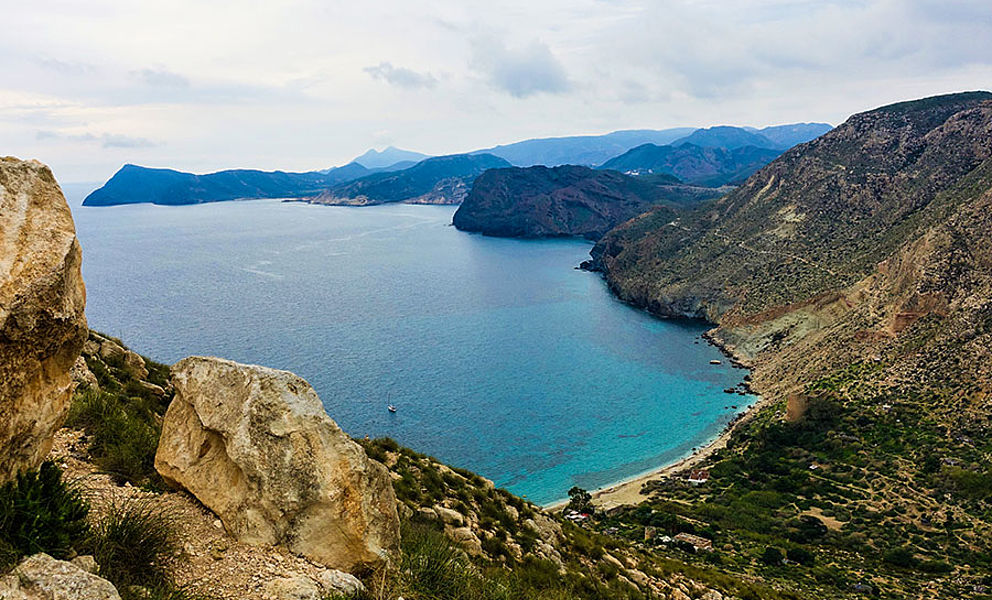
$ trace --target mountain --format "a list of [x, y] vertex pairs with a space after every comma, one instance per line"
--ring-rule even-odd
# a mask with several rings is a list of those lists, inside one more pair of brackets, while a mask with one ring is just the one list
[[732, 149], [750, 146], [759, 148], [774, 149], [778, 148], [777, 144], [760, 133], [742, 127], [724, 126], [717, 126], [698, 130], [686, 136], [673, 141], [670, 145], [677, 146], [688, 144], [706, 148], [717, 148]]
[[511, 166], [505, 160], [486, 154], [472, 155], [463, 154], [429, 158], [401, 171], [376, 173], [334, 186], [308, 201], [316, 204], [360, 206], [396, 202], [425, 204], [457, 204], [464, 199], [476, 178], [487, 169]]
[[404, 163], [411, 165], [430, 157], [428, 155], [389, 146], [381, 151], [370, 149], [362, 155], [355, 158], [352, 162], [363, 166], [368, 169], [378, 169], [387, 168], [390, 170], [399, 170], [397, 163]]
[[199, 175], [167, 169], [148, 168], [130, 164], [123, 166], [109, 181], [86, 197], [82, 206], [106, 206], [126, 204], [147, 203], [166, 205], [179, 205], [253, 198], [284, 198], [316, 195], [331, 185], [359, 177], [368, 173], [368, 169], [355, 163], [322, 172], [289, 173], [279, 171], [269, 172], [254, 170], [227, 170], [205, 175]]
[[693, 128], [675, 128], [663, 130], [630, 130], [618, 131], [603, 135], [578, 136], [532, 139], [476, 151], [472, 154], [486, 153], [501, 157], [516, 166], [524, 167], [537, 165], [554, 166], [567, 164], [586, 165], [597, 165], [636, 146], [647, 143], [662, 145], [667, 144], [692, 132]]
[[[724, 565], [756, 555], [780, 569], [782, 549], [793, 552], [788, 575], [764, 574], [816, 598], [847, 597], [850, 591], [893, 598], [962, 598], [984, 593], [986, 581], [971, 574], [974, 564], [987, 574], [992, 538], [982, 533], [992, 528], [992, 470], [987, 459], [992, 449], [992, 194], [992, 93], [968, 92], [894, 104], [855, 115], [818, 139], [791, 149], [725, 197], [673, 221], [665, 209], [647, 213], [610, 231], [593, 249], [594, 263], [620, 298], [659, 315], [701, 317], [714, 324], [709, 337], [752, 368], [748, 381], [763, 400], [716, 455], [697, 466], [713, 475], [705, 490], [684, 492], [662, 481], [655, 484], [652, 500], [625, 515], [615, 515], [610, 525], [621, 530], [644, 521], [640, 515], [666, 510], [728, 540], [756, 540], [749, 550], [731, 552]], [[817, 577], [815, 565], [836, 565], [831, 581]]]
[[656, 173], [670, 174], [688, 183], [707, 186], [718, 186], [742, 181], [781, 154], [778, 150], [748, 146], [733, 149], [715, 148], [706, 148], [689, 143], [679, 145], [660, 146], [653, 144], [644, 144], [606, 162], [600, 168], [611, 169], [638, 176]]
[[697, 130], [686, 136], [671, 142], [673, 146], [692, 144], [700, 147], [734, 149], [750, 146], [761, 148], [784, 150], [816, 138], [830, 130], [831, 125], [823, 123], [798, 123], [756, 129], [743, 127], [725, 126], [718, 126]]
[[787, 149], [793, 146], [810, 141], [830, 131], [833, 127], [826, 123], [797, 123], [766, 127], [757, 131], [763, 136], [775, 144], [777, 148]]
[[579, 166], [567, 165], [550, 168], [542, 166], [494, 169], [485, 172], [476, 181], [471, 191], [454, 215], [453, 223], [457, 229], [504, 237], [579, 236], [596, 240], [614, 226], [642, 213], [653, 206], [664, 205], [658, 211], [675, 218], [677, 206], [690, 205], [722, 195], [719, 191], [682, 185], [672, 176], [658, 176], [653, 182], [624, 175], [615, 171], [596, 170]]

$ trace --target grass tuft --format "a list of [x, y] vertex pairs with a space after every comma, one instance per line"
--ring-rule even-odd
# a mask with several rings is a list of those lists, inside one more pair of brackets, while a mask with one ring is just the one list
[[138, 586], [157, 593], [154, 597], [170, 597], [161, 594], [180, 593], [174, 585], [168, 567], [171, 560], [179, 555], [179, 546], [174, 524], [174, 516], [159, 504], [146, 499], [126, 499], [112, 501], [106, 508], [102, 517], [94, 527], [85, 549], [93, 555], [100, 568], [99, 574], [113, 583], [127, 600], [127, 591], [133, 586]]
[[78, 394], [71, 408], [67, 422], [68, 427], [82, 428], [90, 438], [90, 452], [101, 469], [116, 476], [121, 481], [128, 481], [137, 485], [155, 488], [160, 487], [160, 478], [154, 468], [154, 458], [160, 435], [160, 427], [153, 409], [141, 398], [130, 398], [117, 394], [87, 390]]
[[58, 558], [63, 558], [71, 554], [74, 543], [83, 538], [88, 530], [86, 519], [90, 507], [75, 486], [62, 480], [62, 470], [53, 462], [44, 462], [40, 468], [19, 474], [14, 481], [9, 482], [0, 487], [0, 563], [0, 567], [8, 567], [23, 556], [44, 552]]

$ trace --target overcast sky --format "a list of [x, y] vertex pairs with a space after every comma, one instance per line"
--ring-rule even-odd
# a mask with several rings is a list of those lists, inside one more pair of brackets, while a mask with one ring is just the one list
[[992, 88], [992, 5], [989, 1], [921, 0], [722, 0], [541, 0], [478, 2], [472, 0], [254, 1], [33, 0], [4, 3], [0, 22], [0, 152], [49, 163], [63, 182], [104, 181], [125, 162], [203, 172], [233, 167], [309, 170], [341, 164], [370, 148], [392, 145], [433, 154], [452, 153], [533, 137], [607, 132], [616, 129], [733, 124], [759, 126], [799, 121], [842, 122], [849, 114], [895, 101], [954, 91]]

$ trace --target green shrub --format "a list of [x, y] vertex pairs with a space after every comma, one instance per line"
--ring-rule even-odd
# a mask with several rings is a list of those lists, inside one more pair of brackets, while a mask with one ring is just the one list
[[787, 558], [790, 560], [805, 566], [810, 566], [814, 564], [815, 558], [813, 554], [804, 548], [798, 547], [793, 548], [789, 548], [786, 553]]
[[780, 565], [785, 557], [779, 548], [772, 546], [766, 547], [761, 556], [762, 562], [768, 565]]
[[20, 473], [14, 481], [8, 482], [0, 488], [0, 559], [8, 563], [15, 561], [21, 556], [44, 552], [58, 558], [69, 555], [75, 543], [82, 539], [87, 532], [86, 517], [90, 508], [76, 488], [62, 480], [62, 471], [52, 462], [44, 462], [39, 469]]
[[898, 567], [906, 568], [910, 568], [916, 565], [918, 561], [915, 557], [913, 551], [907, 547], [896, 547], [885, 552], [883, 559], [885, 562]]
[[125, 481], [129, 481], [137, 485], [156, 487], [160, 485], [160, 479], [154, 468], [154, 459], [161, 431], [154, 411], [144, 399], [127, 397], [123, 395], [87, 390], [77, 395], [70, 409], [67, 426], [81, 428], [90, 436], [90, 453], [99, 467]]
[[113, 583], [122, 591], [134, 585], [156, 590], [167, 591], [174, 589], [167, 565], [179, 552], [178, 540], [173, 526], [174, 516], [160, 505], [145, 499], [127, 499], [110, 503], [101, 519], [92, 529], [91, 535], [86, 544], [86, 550], [93, 555], [100, 567], [99, 574]]
[[406, 575], [406, 585], [411, 596], [438, 600], [469, 600], [468, 592], [473, 583], [472, 579], [473, 567], [461, 551], [452, 546], [444, 534], [423, 526], [406, 526], [401, 535], [403, 553], [401, 565], [401, 569]]

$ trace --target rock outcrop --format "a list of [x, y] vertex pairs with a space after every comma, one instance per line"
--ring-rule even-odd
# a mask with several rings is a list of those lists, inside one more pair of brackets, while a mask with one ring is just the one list
[[16, 567], [12, 573], [0, 579], [0, 597], [4, 600], [120, 600], [120, 596], [116, 588], [108, 581], [103, 579], [72, 562], [57, 560], [46, 554], [41, 553], [26, 558]]
[[85, 291], [80, 272], [81, 254], [69, 208], [50, 170], [37, 161], [23, 161], [0, 157], [0, 449], [0, 481], [8, 480], [22, 469], [36, 467], [50, 450], [54, 432], [64, 421], [74, 385], [70, 373], [86, 337]]
[[174, 398], [164, 418], [162, 434], [155, 461], [156, 470], [169, 482], [188, 490], [219, 517], [228, 531], [240, 540], [253, 544], [282, 545], [329, 567], [352, 572], [380, 564], [398, 552], [399, 521], [392, 484], [386, 468], [366, 455], [326, 414], [316, 393], [306, 381], [291, 373], [214, 358], [190, 357], [173, 366]]

